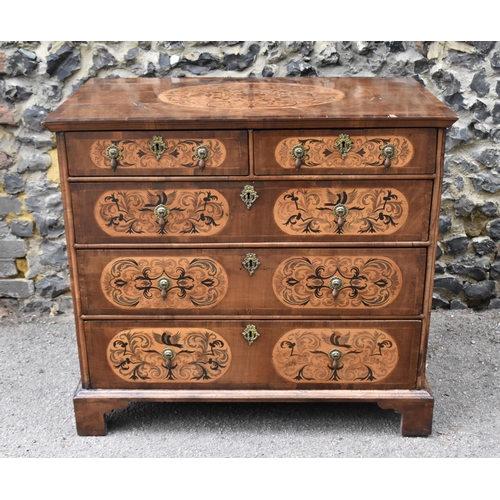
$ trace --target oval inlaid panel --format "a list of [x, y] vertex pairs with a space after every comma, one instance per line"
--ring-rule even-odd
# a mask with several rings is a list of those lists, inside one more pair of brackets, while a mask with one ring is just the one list
[[[281, 108], [301, 106], [308, 107], [342, 100], [346, 97], [342, 91], [331, 88], [294, 83], [277, 83], [268, 81], [264, 82], [244, 82], [230, 81], [213, 84], [193, 85], [176, 88], [161, 93], [158, 97], [161, 101], [176, 105], [194, 108], [209, 107], [227, 109], [242, 109], [246, 110], [268, 108]], [[374, 98], [372, 93], [358, 90], [359, 98], [365, 101]]]
[[407, 165], [414, 156], [414, 147], [408, 139], [402, 136], [381, 137], [371, 136], [361, 136], [351, 135], [350, 138], [354, 143], [343, 159], [341, 153], [335, 148], [335, 142], [340, 136], [322, 137], [289, 137], [279, 142], [275, 151], [276, 162], [284, 169], [295, 169], [295, 160], [292, 156], [291, 151], [295, 146], [300, 145], [305, 147], [307, 154], [300, 168], [334, 168], [357, 167], [379, 167], [383, 165], [385, 159], [381, 153], [383, 147], [391, 143], [396, 149], [396, 154], [391, 160], [391, 169]]
[[[171, 235], [210, 236], [218, 233], [226, 226], [229, 216], [229, 204], [223, 195], [215, 190], [173, 190], [155, 191], [130, 189], [119, 191], [114, 190], [105, 192], [100, 196], [94, 208], [94, 216], [99, 227], [108, 234], [112, 236], [134, 236]], [[167, 216], [162, 220], [157, 216], [158, 207], [166, 207]]]
[[[394, 261], [385, 257], [375, 255], [371, 257], [342, 256], [292, 257], [282, 262], [275, 271], [273, 277], [273, 289], [276, 296], [284, 305], [294, 308], [345, 308], [349, 309], [362, 308], [379, 308], [390, 304], [398, 295], [402, 287], [402, 274], [400, 269]], [[341, 279], [342, 285], [335, 296], [331, 283], [335, 279]]]
[[121, 151], [121, 155], [117, 162], [117, 168], [150, 168], [163, 169], [184, 167], [185, 168], [198, 168], [199, 160], [195, 155], [195, 150], [200, 146], [206, 146], [209, 151], [209, 156], [205, 162], [205, 168], [217, 168], [225, 161], [227, 154], [225, 146], [220, 140], [216, 139], [164, 139], [166, 150], [158, 159], [148, 146], [151, 139], [99, 140], [92, 143], [90, 150], [90, 157], [93, 164], [102, 169], [110, 169], [110, 160], [106, 155], [107, 148], [113, 145], [117, 146]]
[[152, 257], [131, 257], [115, 259], [106, 266], [101, 275], [101, 287], [106, 298], [115, 305], [122, 308], [167, 308], [184, 309], [213, 307], [223, 299], [227, 291], [228, 281], [226, 272], [218, 262], [209, 258], [185, 257], [166, 258]]
[[[348, 383], [355, 383], [378, 382], [388, 376], [394, 369], [398, 362], [398, 350], [396, 342], [389, 334], [377, 329], [312, 329], [294, 329], [281, 337], [275, 345], [272, 356], [273, 364], [277, 372], [284, 378], [293, 382]], [[329, 355], [332, 350], [340, 351], [341, 357], [335, 365]]]
[[[229, 367], [232, 359], [231, 351], [227, 342], [222, 336], [212, 330], [188, 328], [162, 329], [147, 329], [133, 328], [122, 331], [113, 337], [108, 346], [108, 362], [113, 372], [125, 381], [154, 383], [165, 382], [194, 382], [207, 383], [218, 379], [224, 375]], [[169, 363], [162, 353], [166, 349], [170, 349], [174, 356]]]
[[[274, 207], [274, 218], [279, 228], [284, 232], [291, 235], [304, 234], [318, 235], [349, 234], [372, 234], [376, 233], [389, 234], [395, 233], [407, 221], [409, 204], [405, 196], [399, 191], [395, 189], [384, 189], [358, 188], [351, 191], [338, 191], [326, 188], [313, 188], [309, 189], [291, 189], [284, 192], [277, 200]], [[334, 211], [339, 207], [345, 207], [348, 214], [340, 218]]]

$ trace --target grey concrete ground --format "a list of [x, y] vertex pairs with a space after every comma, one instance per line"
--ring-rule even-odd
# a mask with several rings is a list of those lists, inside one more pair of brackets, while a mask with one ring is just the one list
[[436, 400], [432, 436], [425, 438], [403, 438], [400, 434], [400, 416], [394, 412], [381, 410], [376, 404], [196, 404], [190, 403], [134, 404], [109, 416], [107, 437], [78, 437], [75, 430], [72, 399], [79, 377], [74, 324], [71, 316], [27, 316], [0, 308], [0, 386], [0, 457], [133, 457], [187, 457], [191, 458], [238, 457], [318, 457], [500, 457], [500, 311], [433, 311], [428, 362], [428, 375]]

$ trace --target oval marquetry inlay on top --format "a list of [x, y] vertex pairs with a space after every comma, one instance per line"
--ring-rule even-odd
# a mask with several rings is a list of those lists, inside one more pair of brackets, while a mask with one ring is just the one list
[[[356, 188], [350, 191], [338, 191], [326, 188], [312, 188], [308, 189], [290, 189], [283, 193], [277, 200], [274, 207], [274, 218], [279, 228], [284, 232], [291, 235], [305, 234], [316, 235], [355, 234], [392, 234], [402, 227], [407, 220], [409, 204], [404, 194], [395, 189]], [[336, 210], [343, 207], [346, 214], [341, 216]]]
[[[400, 269], [394, 261], [383, 256], [374, 255], [370, 257], [342, 256], [320, 256], [308, 257], [296, 256], [281, 262], [274, 273], [273, 280], [273, 289], [276, 296], [284, 305], [294, 308], [344, 308], [348, 309], [365, 308], [378, 308], [386, 306], [395, 300], [402, 288], [402, 274]], [[340, 280], [341, 286], [337, 288], [332, 286], [332, 280]]]
[[210, 258], [186, 257], [131, 257], [115, 259], [104, 268], [101, 277], [101, 286], [105, 297], [113, 304], [122, 308], [183, 309], [204, 308], [213, 307], [223, 299], [227, 291], [228, 281], [226, 272], [218, 262]]
[[[224, 196], [216, 190], [173, 190], [155, 191], [131, 189], [120, 191], [113, 190], [104, 192], [99, 198], [94, 209], [94, 216], [99, 227], [109, 235], [117, 237], [122, 235], [139, 237], [143, 236], [164, 235], [180, 236], [184, 235], [197, 236], [210, 236], [218, 233], [226, 226], [229, 216], [229, 205]], [[168, 211], [164, 220], [160, 220], [154, 210], [163, 205]]]
[[[397, 345], [393, 338], [385, 332], [373, 328], [361, 329], [339, 329], [331, 330], [310, 328], [292, 330], [283, 335], [274, 346], [272, 357], [274, 367], [279, 374], [289, 381], [303, 383], [365, 383], [369, 382], [376, 383], [388, 376], [394, 369], [398, 362], [398, 350]], [[332, 350], [336, 351], [339, 358], [338, 363], [333, 363], [330, 354]]]
[[384, 165], [385, 158], [382, 154], [383, 147], [390, 144], [396, 148], [396, 154], [391, 160], [391, 169], [406, 166], [414, 156], [414, 147], [408, 139], [402, 136], [395, 136], [385, 137], [350, 135], [350, 139], [353, 143], [352, 147], [346, 154], [344, 160], [334, 144], [339, 135], [326, 137], [289, 137], [279, 142], [275, 150], [275, 160], [283, 169], [296, 169], [295, 160], [291, 153], [294, 147], [300, 144], [306, 149], [306, 155], [300, 168], [320, 168], [379, 167]]
[[146, 168], [150, 169], [181, 168], [199, 168], [199, 160], [195, 153], [198, 146], [206, 146], [209, 151], [209, 155], [205, 162], [205, 168], [218, 168], [226, 160], [227, 152], [223, 142], [217, 139], [164, 139], [166, 149], [158, 159], [149, 147], [150, 139], [102, 140], [95, 141], [90, 147], [90, 157], [93, 164], [102, 169], [111, 169], [110, 159], [106, 155], [106, 150], [113, 145], [117, 146], [121, 151], [121, 155], [117, 162], [118, 171], [122, 168]]
[[122, 331], [113, 337], [108, 346], [108, 362], [113, 372], [121, 378], [130, 382], [160, 383], [165, 382], [192, 382], [207, 383], [218, 379], [226, 373], [230, 365], [232, 357], [230, 348], [226, 340], [220, 335], [212, 330], [191, 328], [159, 329], [149, 329], [133, 328]]

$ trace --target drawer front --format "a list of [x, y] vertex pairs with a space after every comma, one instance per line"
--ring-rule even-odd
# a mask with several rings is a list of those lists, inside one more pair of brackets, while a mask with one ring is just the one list
[[71, 183], [71, 190], [77, 243], [159, 243], [238, 242], [299, 241], [309, 242], [428, 241], [429, 222], [427, 215], [431, 203], [432, 181], [384, 180], [378, 181], [296, 181], [265, 183], [261, 181], [248, 185], [244, 182], [159, 183], [155, 182]]
[[[250, 323], [238, 320], [218, 321], [131, 321], [85, 321], [85, 333], [88, 352], [91, 384], [93, 388], [134, 388], [239, 389], [372, 389], [377, 388], [414, 389], [421, 328], [421, 321], [283, 321], [255, 320]], [[254, 340], [250, 342], [245, 332], [250, 328], [254, 333]]]
[[358, 174], [434, 174], [437, 136], [435, 129], [393, 129], [323, 130], [263, 131], [255, 132], [255, 170], [257, 175]]
[[221, 315], [234, 314], [342, 317], [401, 315], [416, 315], [422, 313], [423, 283], [421, 277], [425, 274], [426, 248], [388, 249], [306, 249], [302, 248], [284, 249], [236, 249], [147, 250], [78, 250], [77, 261], [81, 284], [82, 308], [84, 314], [157, 315]]
[[246, 131], [215, 131], [193, 132], [139, 131], [135, 132], [75, 132], [66, 134], [66, 139], [70, 176], [143, 176], [152, 175], [156, 176], [237, 175], [247, 175], [249, 170], [248, 165], [248, 139]]

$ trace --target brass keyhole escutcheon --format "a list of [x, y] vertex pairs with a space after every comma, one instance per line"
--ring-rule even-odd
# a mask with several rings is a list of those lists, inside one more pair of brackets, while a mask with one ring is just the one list
[[242, 263], [243, 267], [249, 272], [250, 276], [252, 276], [260, 264], [260, 262], [255, 253], [247, 253]]
[[166, 300], [167, 296], [168, 289], [170, 288], [170, 281], [166, 278], [162, 278], [158, 280], [158, 285], [161, 291], [161, 296], [164, 301]]
[[344, 284], [341, 278], [337, 277], [333, 277], [329, 282], [329, 286], [332, 290], [332, 296], [334, 300], [337, 298], [339, 292], [343, 286]]
[[198, 159], [198, 167], [199, 167], [201, 171], [203, 171], [206, 165], [206, 161], [210, 156], [210, 151], [208, 147], [203, 145], [201, 145], [196, 148], [194, 152], [195, 157]]
[[291, 151], [291, 155], [295, 160], [295, 168], [298, 170], [304, 163], [304, 161], [307, 156], [307, 149], [301, 144], [297, 144], [299, 145], [294, 146]]
[[113, 171], [115, 171], [117, 167], [118, 163], [118, 161], [122, 156], [122, 151], [117, 145], [113, 144], [106, 149], [105, 154], [110, 161], [110, 165]]
[[245, 185], [240, 195], [240, 197], [245, 204], [247, 208], [247, 209], [251, 209], [252, 206], [259, 196], [257, 192], [253, 186], [251, 185]]
[[351, 149], [354, 144], [355, 143], [351, 140], [349, 135], [345, 134], [341, 134], [337, 139], [334, 144], [337, 151], [341, 154], [341, 158], [344, 160], [347, 154]]
[[167, 146], [162, 137], [160, 136], [154, 136], [150, 142], [149, 143], [149, 147], [150, 151], [154, 154], [157, 160], [159, 161], [164, 152], [167, 150]]
[[397, 151], [395, 147], [391, 144], [386, 144], [388, 145], [383, 146], [381, 150], [381, 155], [385, 158], [384, 161], [384, 166], [386, 170], [391, 167], [392, 159], [397, 155]]
[[256, 325], [249, 324], [251, 325], [247, 325], [242, 333], [243, 336], [247, 341], [250, 346], [260, 335], [257, 330], [255, 326]]

